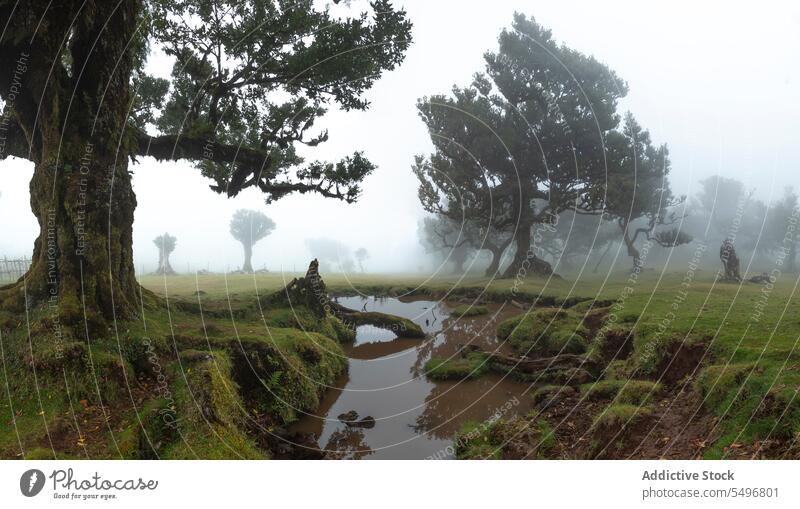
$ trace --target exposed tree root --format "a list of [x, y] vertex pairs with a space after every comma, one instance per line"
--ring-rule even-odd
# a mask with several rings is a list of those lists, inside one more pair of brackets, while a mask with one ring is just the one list
[[363, 312], [352, 310], [334, 302], [330, 302], [330, 306], [335, 315], [341, 319], [344, 323], [355, 327], [361, 325], [371, 325], [392, 331], [399, 337], [408, 338], [421, 338], [425, 337], [425, 333], [420, 327], [410, 320], [398, 316], [377, 312]]
[[463, 355], [476, 352], [484, 354], [490, 363], [515, 371], [527, 374], [534, 374], [546, 370], [550, 371], [554, 370], [579, 369], [593, 370], [597, 367], [597, 363], [584, 355], [574, 354], [562, 354], [550, 357], [538, 358], [533, 359], [521, 357], [515, 357], [496, 352], [488, 351], [474, 345], [465, 345], [461, 350]]

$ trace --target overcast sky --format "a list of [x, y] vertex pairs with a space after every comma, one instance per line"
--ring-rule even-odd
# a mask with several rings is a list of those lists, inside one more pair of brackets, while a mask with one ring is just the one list
[[[495, 0], [491, 2], [455, 0], [395, 0], [406, 8], [413, 23], [414, 42], [402, 67], [384, 76], [368, 94], [373, 106], [366, 112], [331, 112], [318, 126], [330, 128], [330, 142], [314, 150], [313, 158], [336, 158], [362, 149], [380, 168], [364, 182], [362, 199], [354, 206], [309, 195], [290, 197], [268, 206], [254, 189], [229, 200], [210, 191], [206, 180], [188, 164], [161, 164], [147, 158], [132, 168], [138, 201], [134, 229], [134, 250], [137, 268], [154, 269], [158, 253], [151, 239], [166, 231], [179, 238], [172, 265], [176, 270], [237, 268], [241, 262], [241, 248], [228, 234], [228, 220], [238, 207], [262, 210], [278, 224], [274, 233], [255, 247], [253, 266], [277, 270], [303, 269], [310, 256], [305, 244], [306, 238], [327, 237], [370, 252], [367, 268], [374, 271], [404, 271], [430, 268], [417, 241], [417, 224], [423, 213], [417, 201], [416, 181], [410, 170], [414, 155], [430, 152], [430, 141], [414, 106], [420, 96], [448, 92], [453, 84], [466, 85], [474, 72], [483, 70], [482, 53], [495, 47], [500, 30], [510, 24], [515, 10], [531, 15], [550, 28], [557, 39], [606, 63], [628, 82], [630, 91], [621, 108], [632, 111], [658, 142], [669, 143], [673, 161], [672, 184], [676, 194], [693, 194], [700, 179], [715, 174], [736, 177], [755, 189], [761, 199], [779, 198], [785, 185], [797, 185], [799, 165], [794, 155], [800, 136], [800, 69], [800, 7], [789, 2], [695, 2], [587, 1]], [[28, 184], [33, 169], [30, 163], [11, 160], [0, 163], [0, 256], [30, 254], [38, 228], [29, 207]], [[153, 60], [153, 71], [166, 76], [170, 68], [162, 58]]]

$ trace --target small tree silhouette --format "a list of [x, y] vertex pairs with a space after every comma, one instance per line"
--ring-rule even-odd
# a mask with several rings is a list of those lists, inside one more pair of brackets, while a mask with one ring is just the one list
[[243, 272], [249, 273], [253, 272], [251, 261], [252, 257], [252, 248], [257, 242], [270, 234], [274, 231], [276, 225], [271, 219], [261, 212], [253, 210], [240, 209], [234, 215], [230, 224], [230, 234], [243, 245], [245, 258], [242, 268]]
[[175, 250], [176, 244], [176, 237], [172, 236], [165, 232], [163, 235], [156, 237], [153, 241], [159, 251], [159, 259], [157, 273], [164, 275], [174, 275], [175, 273], [170, 264], [169, 259], [170, 254]]
[[354, 255], [359, 265], [360, 270], [363, 274], [365, 272], [363, 264], [369, 257], [369, 254], [366, 248], [361, 247], [355, 251]]

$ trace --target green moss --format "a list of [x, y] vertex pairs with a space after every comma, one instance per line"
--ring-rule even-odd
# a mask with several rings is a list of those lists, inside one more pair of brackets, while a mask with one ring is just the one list
[[612, 380], [604, 380], [591, 384], [586, 384], [581, 387], [582, 393], [588, 400], [613, 400], [614, 404], [642, 406], [650, 402], [653, 398], [661, 393], [662, 389], [661, 384], [644, 380]]
[[541, 406], [545, 407], [558, 402], [565, 398], [568, 398], [577, 395], [577, 391], [571, 386], [558, 385], [546, 385], [539, 388], [532, 394], [532, 398], [535, 404]]
[[79, 459], [78, 457], [58, 451], [54, 453], [52, 449], [41, 447], [36, 447], [28, 450], [25, 454], [25, 459], [30, 461], [37, 460], [51, 460], [55, 459], [62, 460], [68, 460]]
[[178, 440], [178, 434], [176, 422], [176, 408], [170, 406], [170, 401], [164, 400], [149, 400], [135, 410], [131, 411], [131, 416], [125, 419], [128, 425], [115, 434], [114, 440], [121, 456], [126, 459], [158, 459], [168, 445]]
[[490, 310], [486, 306], [472, 305], [464, 304], [457, 307], [451, 312], [451, 316], [458, 318], [478, 316], [489, 314]]
[[615, 402], [623, 404], [640, 405], [647, 405], [652, 399], [660, 394], [663, 388], [661, 384], [655, 382], [643, 380], [628, 380], [626, 384], [621, 388], [616, 397]]
[[593, 299], [587, 299], [579, 302], [569, 309], [572, 311], [578, 313], [584, 314], [590, 310], [594, 310], [598, 308], [598, 306]]
[[354, 326], [363, 325], [371, 325], [383, 328], [394, 333], [399, 337], [410, 338], [424, 338], [425, 334], [421, 327], [412, 321], [408, 319], [401, 317], [378, 312], [358, 312], [347, 316], [347, 320], [351, 322]]
[[426, 363], [425, 367], [426, 375], [432, 379], [441, 380], [457, 380], [480, 377], [488, 372], [489, 368], [486, 355], [478, 352], [473, 352], [463, 357], [447, 359], [439, 358], [433, 358]]
[[328, 317], [328, 321], [335, 335], [334, 338], [343, 343], [349, 343], [355, 341], [356, 336], [356, 332], [354, 328], [348, 326], [337, 317], [332, 315]]
[[[695, 334], [680, 334], [676, 333], [666, 337], [660, 337], [655, 340], [647, 340], [647, 334], [637, 335], [635, 342], [635, 353], [638, 373], [647, 377], [661, 376], [674, 378], [679, 370], [687, 371], [685, 375], [691, 373], [702, 359], [714, 359], [720, 352], [717, 345], [712, 344], [712, 348], [708, 348], [709, 336], [699, 336]], [[663, 370], [669, 365], [668, 371]]]
[[317, 333], [305, 333], [296, 329], [270, 329], [266, 336], [242, 336], [235, 345], [230, 345], [236, 368], [236, 377], [246, 397], [263, 412], [273, 415], [285, 424], [295, 420], [297, 411], [311, 412], [317, 408], [324, 390], [333, 385], [338, 377], [347, 368], [347, 360], [341, 347], [336, 341]]
[[609, 400], [615, 398], [625, 382], [624, 380], [602, 380], [595, 383], [585, 384], [581, 386], [581, 395], [592, 401], [601, 400]]
[[602, 428], [606, 430], [617, 430], [621, 429], [625, 426], [631, 425], [652, 414], [652, 408], [645, 406], [617, 403], [610, 405], [599, 414], [593, 421], [593, 428]]
[[606, 378], [611, 379], [629, 379], [633, 369], [630, 359], [624, 360], [614, 360], [608, 363], [605, 369]]
[[737, 397], [737, 393], [741, 394], [741, 385], [748, 373], [754, 370], [756, 363], [741, 363], [737, 364], [714, 365], [703, 368], [696, 380], [696, 386], [700, 391], [704, 398], [706, 403], [710, 408], [714, 408], [718, 407], [724, 403], [729, 406], [733, 403], [733, 399]]
[[584, 325], [582, 315], [565, 309], [548, 308], [538, 310], [505, 320], [498, 325], [497, 332], [500, 339], [507, 340], [510, 345], [521, 354], [533, 357], [538, 356], [549, 356], [561, 353], [582, 353], [586, 350], [588, 331]]
[[183, 370], [176, 366], [172, 377], [181, 381], [176, 384], [176, 400], [178, 408], [180, 436], [182, 440], [173, 443], [163, 451], [162, 458], [171, 459], [189, 459], [193, 458], [216, 459], [256, 459], [266, 457], [242, 430], [246, 414], [243, 402], [239, 394], [238, 387], [232, 376], [232, 362], [225, 352], [215, 351], [210, 360], [202, 360]]
[[544, 459], [554, 450], [555, 440], [552, 430], [546, 421], [540, 419], [532, 422], [520, 417], [515, 417], [510, 419], [498, 419], [490, 422], [480, 423], [466, 423], [454, 438], [456, 455], [457, 459], [498, 459], [520, 457], [528, 459]]

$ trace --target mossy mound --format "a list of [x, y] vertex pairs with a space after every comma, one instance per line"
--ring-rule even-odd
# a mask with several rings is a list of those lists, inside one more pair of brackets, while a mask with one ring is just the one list
[[247, 414], [237, 385], [233, 379], [233, 366], [229, 355], [223, 351], [213, 351], [207, 360], [197, 360], [196, 354], [191, 356], [197, 361], [182, 371], [177, 365], [172, 377], [178, 381], [175, 385], [175, 399], [181, 418], [177, 427], [180, 438], [159, 452], [159, 457], [167, 459], [259, 459], [267, 457], [245, 433]]
[[767, 439], [790, 444], [791, 450], [776, 450], [776, 457], [800, 457], [800, 453], [793, 441], [800, 439], [800, 398], [796, 392], [800, 384], [800, 374], [794, 369], [785, 368], [783, 364], [761, 359], [760, 361], [742, 362], [725, 365], [713, 365], [703, 368], [694, 384], [703, 397], [706, 408], [714, 414], [725, 417], [728, 422], [727, 432], [705, 452], [705, 457], [711, 459], [730, 456], [732, 449], [725, 449], [735, 443], [745, 444]]
[[547, 308], [510, 318], [500, 323], [497, 328], [498, 337], [503, 340], [507, 340], [512, 347], [521, 354], [530, 357], [543, 357], [566, 353], [580, 354], [586, 351], [587, 344], [588, 330], [583, 322], [583, 315], [565, 309]]
[[509, 419], [498, 419], [490, 422], [465, 424], [455, 436], [455, 450], [457, 459], [544, 459], [553, 455], [556, 443], [552, 430], [545, 420], [530, 421], [519, 417], [514, 417]]
[[578, 392], [572, 386], [556, 385], [546, 385], [537, 389], [532, 395], [532, 399], [537, 406], [542, 409], [546, 409], [561, 402], [562, 401], [577, 396]]
[[650, 402], [654, 397], [659, 395], [663, 388], [661, 384], [650, 381], [642, 380], [615, 380], [604, 380], [591, 384], [586, 384], [581, 387], [582, 394], [588, 399], [592, 401], [608, 399], [613, 401], [618, 404], [642, 406]]
[[615, 433], [626, 427], [634, 424], [652, 414], [652, 408], [638, 405], [619, 403], [614, 403], [605, 408], [601, 413], [596, 416], [593, 422], [592, 428], [601, 433]]
[[451, 312], [451, 316], [458, 318], [471, 317], [484, 315], [489, 314], [490, 310], [485, 306], [464, 304], [458, 306]]
[[581, 386], [581, 394], [587, 399], [591, 401], [606, 400], [611, 400], [616, 396], [622, 386], [626, 382], [623, 380], [602, 380], [595, 383], [585, 384]]
[[261, 411], [276, 416], [282, 425], [297, 419], [297, 412], [307, 412], [316, 409], [325, 388], [333, 385], [337, 377], [346, 370], [347, 361], [341, 346], [335, 341], [321, 334], [289, 328], [270, 328], [264, 335], [241, 335], [237, 338], [217, 338], [213, 339], [181, 336], [177, 341], [182, 348], [198, 350], [204, 347], [218, 349], [224, 348], [228, 352], [233, 363], [233, 376], [246, 398]]
[[94, 459], [217, 458], [262, 458], [270, 456], [269, 445], [256, 439], [272, 427], [279, 427], [296, 419], [299, 412], [315, 411], [325, 390], [346, 370], [347, 360], [339, 342], [348, 328], [332, 315], [315, 319], [301, 310], [296, 315], [308, 329], [276, 327], [268, 323], [282, 323], [290, 314], [283, 308], [265, 310], [265, 321], [249, 314], [232, 325], [229, 320], [214, 320], [206, 316], [166, 307], [146, 310], [145, 321], [119, 323], [119, 336], [81, 341], [71, 337], [57, 338], [35, 311], [30, 318], [40, 329], [31, 345], [24, 328], [2, 331], [8, 395], [0, 404], [0, 411], [10, 416], [9, 425], [0, 428], [0, 458], [90, 458]]
[[485, 354], [477, 352], [472, 352], [463, 357], [449, 359], [437, 358], [433, 358], [426, 363], [425, 367], [426, 375], [430, 378], [438, 380], [457, 380], [480, 377], [489, 371], [489, 363]]
[[[567, 306], [571, 311], [582, 314], [586, 314], [588, 312], [597, 312], [601, 310], [606, 314], [610, 308], [614, 303], [614, 301], [605, 299], [600, 300], [575, 298], [572, 302], [578, 301], [571, 306]], [[569, 298], [564, 303], [569, 304]]]
[[732, 404], [736, 392], [741, 392], [740, 389], [747, 375], [756, 368], [756, 363], [743, 363], [719, 365], [714, 365], [703, 368], [696, 380], [695, 384], [703, 396], [707, 405], [712, 408], [719, 406], [728, 399], [727, 403]]
[[302, 306], [294, 307], [281, 307], [261, 310], [261, 318], [265, 326], [271, 328], [292, 328], [310, 332], [316, 332], [343, 343], [352, 342], [355, 338], [355, 327], [349, 327], [333, 314], [327, 313], [320, 317], [307, 308]]

